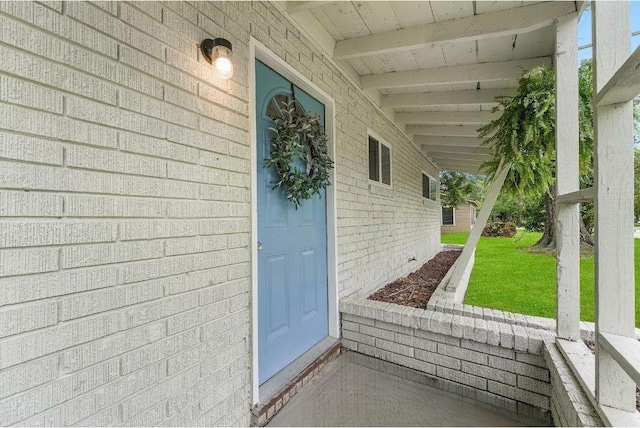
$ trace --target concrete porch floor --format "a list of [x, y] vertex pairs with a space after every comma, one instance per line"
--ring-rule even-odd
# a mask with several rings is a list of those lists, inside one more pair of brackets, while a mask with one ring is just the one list
[[366, 366], [376, 366], [377, 360], [350, 352], [346, 352], [330, 364], [290, 400], [271, 421], [267, 426], [484, 426], [524, 426], [522, 423], [499, 410], [466, 398]]

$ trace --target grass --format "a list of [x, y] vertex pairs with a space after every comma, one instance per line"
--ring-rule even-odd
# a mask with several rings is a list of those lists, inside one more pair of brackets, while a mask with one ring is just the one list
[[[480, 238], [476, 251], [476, 258], [464, 302], [473, 305], [550, 318], [555, 318], [556, 306], [555, 281], [556, 269], [555, 256], [530, 253], [521, 249], [531, 246], [541, 237], [540, 233], [525, 232], [519, 231], [515, 238]], [[594, 258], [581, 258], [580, 265], [581, 287], [581, 319], [585, 321], [594, 321], [595, 315], [594, 288]], [[442, 243], [464, 244], [469, 233], [442, 234]], [[640, 328], [640, 283], [637, 273], [635, 282], [636, 296], [635, 304], [636, 316], [636, 327]], [[635, 260], [636, 272], [640, 272], [640, 239], [635, 239]]]

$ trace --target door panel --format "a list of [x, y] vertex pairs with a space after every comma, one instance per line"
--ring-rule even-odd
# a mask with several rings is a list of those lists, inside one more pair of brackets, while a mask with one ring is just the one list
[[[263, 218], [258, 220], [263, 222], [265, 228], [286, 228], [288, 224], [287, 206], [281, 202], [282, 197], [281, 192], [272, 191], [273, 184], [270, 184], [276, 180], [276, 175], [272, 167], [263, 172], [266, 174], [262, 186], [259, 187], [259, 193], [262, 192], [265, 199], [264, 207], [259, 206], [259, 214], [262, 214]], [[268, 128], [263, 130], [262, 138], [257, 141], [267, 142], [270, 141], [270, 132]], [[264, 147], [263, 152], [265, 156], [259, 157], [258, 169], [264, 169], [262, 162], [267, 153], [264, 152], [270, 152], [269, 148]]]
[[302, 226], [315, 226], [317, 222], [316, 216], [319, 210], [317, 204], [320, 202], [324, 203], [324, 200], [318, 202], [317, 197], [309, 200], [299, 208], [300, 215], [299, 216], [299, 224]]
[[301, 255], [302, 263], [302, 294], [301, 298], [302, 320], [305, 321], [316, 315], [319, 310], [317, 298], [318, 290], [318, 285], [315, 279], [317, 278], [317, 249], [315, 248], [304, 249]]
[[289, 330], [289, 321], [290, 303], [288, 290], [287, 265], [287, 257], [283, 254], [275, 254], [266, 258], [266, 271], [264, 288], [268, 298], [268, 304], [275, 310], [269, 311], [268, 324], [266, 327], [267, 338], [271, 339]]
[[279, 115], [280, 103], [293, 97], [304, 111], [311, 111], [319, 115], [324, 125], [324, 106], [319, 102], [262, 63], [256, 60], [257, 174], [258, 212], [258, 240], [263, 246], [258, 252], [258, 322], [259, 384], [263, 383], [310, 348], [328, 335], [328, 309], [327, 240], [325, 192], [303, 202], [297, 211], [281, 189], [273, 189], [274, 173], [272, 168], [264, 168], [264, 158], [270, 154], [273, 118]]

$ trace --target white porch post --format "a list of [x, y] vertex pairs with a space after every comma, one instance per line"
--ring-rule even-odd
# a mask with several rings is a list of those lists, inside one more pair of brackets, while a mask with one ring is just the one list
[[[577, 34], [577, 12], [556, 19], [556, 46], [554, 60], [556, 79], [556, 187], [557, 195], [568, 194], [579, 190], [578, 105]], [[579, 203], [562, 204], [557, 202], [556, 240], [557, 246], [557, 334], [559, 338], [577, 341], [580, 337], [579, 323], [580, 319], [580, 279], [579, 262], [580, 258]]]
[[[630, 337], [634, 336], [634, 261], [633, 228], [633, 191], [634, 181], [631, 101], [594, 107], [595, 125], [595, 185], [596, 259], [595, 263], [596, 291], [596, 334], [607, 333]], [[596, 2], [592, 3], [594, 82], [594, 99], [629, 56], [630, 50], [629, 2]], [[624, 410], [635, 412], [635, 383], [605, 349], [598, 336], [596, 358], [596, 396], [599, 404]]]
[[486, 197], [483, 203], [475, 223], [467, 240], [450, 279], [450, 284], [457, 286], [460, 282], [464, 273], [467, 268], [480, 237], [483, 229], [487, 221], [508, 173], [511, 165], [507, 165], [498, 173], [490, 186]]

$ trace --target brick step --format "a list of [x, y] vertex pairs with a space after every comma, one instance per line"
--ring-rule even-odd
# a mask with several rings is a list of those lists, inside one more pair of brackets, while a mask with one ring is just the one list
[[263, 403], [260, 403], [252, 409], [252, 426], [260, 427], [265, 426], [296, 393], [313, 378], [330, 362], [336, 359], [344, 350], [341, 343], [339, 342], [333, 346], [322, 354]]

